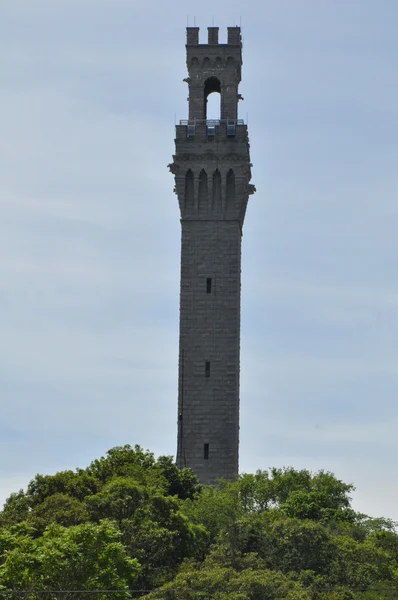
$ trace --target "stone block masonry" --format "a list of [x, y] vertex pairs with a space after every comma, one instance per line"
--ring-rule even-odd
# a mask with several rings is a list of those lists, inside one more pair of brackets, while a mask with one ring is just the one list
[[[241, 265], [241, 243], [242, 229], [249, 195], [255, 191], [250, 182], [251, 175], [247, 127], [237, 119], [242, 60], [240, 31], [238, 27], [228, 28], [228, 44], [218, 44], [218, 27], [208, 28], [208, 44], [199, 44], [199, 28], [187, 28], [187, 58], [189, 94], [189, 118], [176, 126], [176, 151], [170, 169], [175, 176], [175, 188], [180, 206], [182, 233], [181, 260], [180, 321], [177, 465], [193, 468], [202, 483], [213, 483], [219, 478], [233, 480], [238, 474], [239, 446], [240, 311]], [[206, 121], [207, 98], [211, 92], [221, 94], [221, 112], [219, 121]]]

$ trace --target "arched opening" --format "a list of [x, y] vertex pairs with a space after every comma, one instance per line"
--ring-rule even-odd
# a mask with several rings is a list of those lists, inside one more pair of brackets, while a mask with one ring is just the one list
[[218, 120], [220, 119], [221, 107], [221, 85], [220, 80], [215, 77], [210, 77], [205, 81], [204, 88], [204, 113], [207, 120], [211, 119]]
[[212, 200], [213, 212], [215, 215], [220, 214], [221, 210], [221, 175], [217, 168], [213, 175], [213, 187]]
[[231, 168], [227, 173], [226, 184], [226, 192], [227, 208], [227, 212], [235, 209], [235, 203], [236, 205], [235, 196], [235, 176], [234, 172]]
[[207, 213], [208, 203], [208, 181], [207, 174], [204, 169], [200, 171], [199, 178], [199, 215], [204, 217]]
[[235, 202], [235, 177], [234, 170], [230, 169], [227, 174], [227, 197], [231, 202]]
[[186, 174], [185, 183], [185, 211], [192, 211], [194, 204], [194, 179], [193, 172], [189, 169]]
[[207, 120], [219, 120], [221, 111], [221, 98], [220, 93], [214, 92], [209, 94], [208, 98], [206, 100], [205, 112]]

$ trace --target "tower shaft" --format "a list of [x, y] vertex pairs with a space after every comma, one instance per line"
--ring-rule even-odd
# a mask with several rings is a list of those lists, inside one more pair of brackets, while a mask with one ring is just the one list
[[[237, 118], [238, 90], [242, 65], [240, 27], [228, 28], [228, 44], [218, 44], [218, 28], [210, 27], [208, 44], [199, 44], [199, 28], [187, 28], [187, 58], [189, 94], [189, 119], [176, 126], [176, 151], [170, 169], [174, 174], [181, 216], [182, 237], [181, 258], [180, 327], [177, 465], [192, 468], [204, 483], [213, 482], [219, 478], [234, 479], [238, 472], [239, 426], [240, 326], [241, 250], [242, 229], [249, 194], [255, 191], [250, 182], [251, 174], [247, 126]], [[208, 120], [206, 113], [207, 99], [210, 93], [220, 93], [220, 119]]]

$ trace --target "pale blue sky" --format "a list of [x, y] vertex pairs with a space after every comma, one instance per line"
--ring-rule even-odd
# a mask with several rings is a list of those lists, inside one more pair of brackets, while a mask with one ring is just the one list
[[196, 18], [204, 39], [213, 19], [224, 42], [227, 26], [242, 23], [244, 41], [241, 119], [248, 115], [255, 194], [250, 200], [244, 228], [242, 278], [241, 471], [285, 465], [333, 470], [338, 477], [356, 484], [354, 507], [374, 515], [397, 517], [398, 390], [398, 202], [398, 5], [395, 0], [291, 0], [199, 2], [147, 0], [3, 0], [0, 5], [0, 500], [27, 483], [34, 474], [84, 466], [114, 445], [138, 443], [160, 455], [176, 452], [176, 422], [180, 223], [172, 176], [166, 170], [174, 150], [174, 118], [186, 118], [185, 26]]

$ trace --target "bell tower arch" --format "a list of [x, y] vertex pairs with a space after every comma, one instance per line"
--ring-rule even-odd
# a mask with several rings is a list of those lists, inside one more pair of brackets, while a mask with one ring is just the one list
[[[209, 27], [207, 44], [199, 44], [199, 27], [188, 27], [186, 49], [189, 96], [188, 118], [176, 125], [175, 154], [169, 167], [175, 178], [175, 187], [180, 209], [182, 237], [181, 260], [177, 465], [192, 468], [203, 483], [215, 482], [220, 477], [231, 480], [238, 474], [239, 428], [240, 321], [241, 263], [241, 236], [249, 195], [256, 191], [251, 182], [251, 168], [247, 127], [238, 117], [239, 85], [241, 80], [242, 52], [240, 27], [228, 27], [227, 44], [219, 44], [219, 27]], [[208, 98], [212, 93], [220, 96], [220, 114], [218, 119], [207, 119]]]

